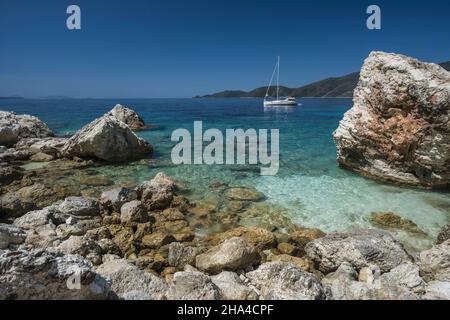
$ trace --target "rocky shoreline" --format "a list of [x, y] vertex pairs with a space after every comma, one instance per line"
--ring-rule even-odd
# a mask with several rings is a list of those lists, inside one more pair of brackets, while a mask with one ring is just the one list
[[[236, 300], [385, 300], [450, 299], [450, 226], [445, 226], [432, 247], [415, 255], [410, 252], [387, 231], [400, 230], [422, 237], [428, 237], [412, 220], [404, 219], [391, 212], [374, 212], [370, 217], [371, 224], [378, 229], [356, 229], [345, 232], [327, 234], [320, 230], [302, 227], [292, 223], [288, 217], [271, 209], [260, 192], [244, 186], [232, 186], [212, 181], [208, 188], [218, 191], [215, 198], [192, 203], [183, 193], [186, 186], [161, 172], [140, 184], [117, 182], [90, 171], [108, 164], [118, 164], [133, 161], [151, 164], [152, 146], [133, 132], [150, 128], [132, 109], [117, 105], [114, 109], [84, 127], [71, 137], [56, 137], [44, 123], [35, 117], [0, 111], [0, 265], [0, 299], [52, 299], [209, 300], [213, 299]], [[441, 119], [431, 131], [418, 128], [422, 138], [418, 143], [406, 143], [409, 157], [386, 157], [388, 149], [396, 156], [397, 146], [386, 149], [386, 138], [370, 135], [371, 145], [361, 142], [361, 134], [368, 123], [360, 123], [369, 113], [372, 117], [368, 124], [387, 123], [389, 117], [362, 106], [363, 94], [365, 106], [375, 106], [370, 102], [379, 80], [367, 79], [369, 67], [386, 58], [385, 54], [373, 53], [366, 62], [353, 108], [346, 116], [335, 134], [340, 164], [367, 174], [380, 161], [392, 171], [407, 166], [409, 176], [411, 168], [415, 169], [415, 180], [407, 179], [407, 183], [420, 186], [442, 186], [448, 183], [445, 148], [448, 142], [443, 120], [448, 121], [448, 96], [436, 96], [431, 100], [439, 111], [432, 115]], [[428, 131], [433, 134], [433, 157], [417, 156], [417, 150], [425, 150], [429, 146]], [[398, 79], [397, 75], [403, 64], [390, 64], [389, 79]], [[412, 106], [395, 116], [418, 119]], [[401, 57], [389, 61], [405, 60], [418, 69], [425, 68], [421, 63]], [[253, 222], [252, 226], [241, 226], [243, 217]], [[442, 73], [433, 66], [425, 66], [429, 72]], [[411, 93], [405, 93], [401, 101], [407, 101]], [[376, 105], [385, 108], [388, 104], [384, 102]], [[22, 169], [31, 165], [36, 166], [29, 170]], [[367, 90], [367, 82], [374, 86]]]

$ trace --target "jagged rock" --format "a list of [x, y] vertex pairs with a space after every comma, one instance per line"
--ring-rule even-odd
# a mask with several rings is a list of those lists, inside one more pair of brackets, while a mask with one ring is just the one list
[[327, 273], [335, 271], [344, 262], [350, 263], [355, 269], [359, 270], [370, 265], [375, 265], [379, 267], [382, 272], [387, 272], [399, 265], [406, 262], [410, 262], [411, 258], [406, 252], [401, 244], [392, 237], [389, 233], [376, 230], [355, 230], [344, 233], [332, 233], [322, 238], [311, 241], [306, 245], [305, 250], [310, 259], [314, 261], [320, 271]]
[[58, 206], [50, 206], [40, 210], [32, 211], [14, 220], [14, 225], [26, 230], [35, 230], [40, 227], [48, 224], [52, 223], [53, 215], [58, 213]]
[[[329, 274], [322, 280], [322, 284], [331, 294], [331, 298], [335, 300], [415, 300], [419, 299], [418, 293], [423, 292], [424, 282], [420, 277], [418, 268], [410, 263], [396, 267], [389, 272], [381, 275], [379, 268], [375, 266], [365, 267], [360, 272], [358, 282], [358, 272], [349, 264], [344, 261], [335, 272]], [[367, 273], [371, 275], [368, 278]], [[361, 273], [365, 273], [364, 277]]]
[[119, 104], [117, 104], [108, 114], [123, 122], [128, 125], [131, 130], [136, 131], [145, 130], [150, 128], [150, 126], [146, 125], [143, 119], [133, 110], [129, 108], [123, 106]]
[[211, 277], [211, 281], [218, 287], [222, 295], [225, 300], [256, 300], [258, 297], [255, 291], [245, 285], [245, 284], [235, 272], [224, 271], [219, 274]]
[[419, 256], [419, 263], [421, 271], [425, 280], [428, 281], [436, 280], [437, 281], [450, 281], [450, 239], [440, 244], [433, 246], [431, 249], [421, 252]]
[[80, 130], [65, 143], [62, 152], [64, 156], [69, 157], [92, 158], [113, 162], [117, 162], [131, 160], [150, 156], [152, 152], [152, 146], [143, 139], [136, 136], [126, 124], [111, 116], [106, 115], [95, 120]]
[[6, 149], [2, 151], [0, 151], [0, 162], [3, 161], [7, 162], [16, 161], [26, 160], [31, 157], [30, 156], [30, 152], [26, 151], [20, 151], [13, 148], [9, 148], [11, 149]]
[[0, 163], [0, 185], [7, 185], [16, 180], [18, 180], [22, 178], [23, 174], [20, 170], [12, 166], [7, 165], [3, 163]]
[[240, 227], [218, 234], [214, 235], [212, 239], [213, 244], [217, 244], [227, 239], [235, 237], [239, 237], [245, 240], [249, 244], [254, 246], [260, 250], [270, 249], [271, 248], [276, 247], [277, 243], [276, 239], [273, 233], [265, 229], [254, 227]]
[[427, 284], [426, 288], [426, 292], [422, 299], [427, 300], [450, 300], [450, 282], [432, 281]]
[[73, 255], [60, 255], [41, 250], [27, 251], [17, 251], [13, 252], [6, 250], [0, 252], [0, 300], [10, 299], [31, 300], [29, 299], [50, 300], [63, 300], [107, 299], [115, 297], [109, 289], [109, 283], [102, 277], [95, 272], [91, 264], [86, 260], [79, 256]]
[[135, 200], [134, 201], [128, 202], [122, 205], [121, 209], [121, 222], [124, 223], [136, 222], [137, 223], [144, 223], [148, 221], [149, 220], [149, 216], [146, 209], [143, 205], [141, 201]]
[[121, 299], [136, 299], [136, 297], [146, 300], [161, 300], [165, 299], [166, 293], [168, 287], [165, 281], [154, 275], [141, 270], [135, 266], [123, 259], [113, 259], [103, 263], [97, 268], [97, 272], [104, 277], [110, 279], [111, 283], [111, 288]]
[[313, 270], [313, 266], [312, 262], [307, 259], [303, 258], [296, 257], [285, 254], [280, 254], [282, 255], [273, 255], [270, 257], [270, 261], [273, 262], [284, 262], [294, 264], [298, 267], [303, 271], [308, 272], [312, 272]]
[[253, 189], [245, 187], [231, 187], [233, 188], [226, 189], [225, 192], [225, 196], [231, 200], [246, 201], [260, 201], [264, 199], [265, 197], [263, 194]]
[[15, 217], [19, 217], [28, 212], [36, 209], [34, 202], [29, 199], [20, 198], [15, 193], [9, 193], [4, 195], [0, 196], [0, 216]]
[[188, 247], [178, 242], [174, 242], [169, 245], [169, 250], [168, 259], [169, 265], [175, 267], [179, 269], [183, 269], [187, 265], [193, 265], [198, 252], [198, 249], [194, 247]]
[[18, 142], [15, 147], [19, 150], [31, 153], [33, 155], [41, 154], [46, 155], [53, 158], [59, 158], [61, 154], [62, 149], [64, 145], [68, 139], [59, 137], [50, 137], [48, 138], [41, 138], [43, 139], [35, 138], [23, 139]]
[[417, 225], [417, 224], [412, 221], [408, 219], [403, 218], [393, 213], [389, 212], [373, 212], [370, 216], [370, 222], [375, 226], [379, 228], [388, 229], [397, 229], [406, 231], [411, 233], [417, 236], [426, 236], [426, 233], [421, 230]]
[[172, 283], [171, 283], [167, 292], [167, 299], [172, 300], [218, 300], [223, 299], [220, 291], [216, 285], [212, 283], [211, 278], [203, 273], [192, 271], [188, 272], [184, 271], [182, 272], [176, 272], [173, 277]]
[[326, 299], [326, 293], [319, 280], [314, 275], [301, 271], [296, 265], [282, 262], [271, 262], [260, 265], [257, 270], [247, 273], [246, 276], [250, 281], [260, 292], [260, 300], [321, 300]]
[[174, 182], [162, 172], [159, 172], [152, 180], [144, 182], [137, 189], [142, 201], [149, 210], [158, 209], [164, 209], [168, 207], [174, 198], [175, 192], [176, 187]]
[[49, 252], [56, 252], [64, 254], [76, 254], [84, 257], [95, 265], [99, 265], [102, 261], [102, 250], [100, 246], [93, 240], [82, 236], [71, 236], [66, 240], [54, 248], [49, 248]]
[[0, 145], [10, 147], [17, 143], [20, 139], [27, 138], [43, 138], [53, 136], [52, 132], [47, 125], [37, 118], [29, 115], [17, 115], [12, 112], [0, 111]]
[[196, 265], [197, 269], [213, 274], [217, 274], [224, 270], [233, 271], [243, 269], [256, 264], [260, 261], [260, 256], [255, 247], [251, 246], [244, 240], [238, 237], [234, 237], [225, 241], [219, 245], [212, 248], [206, 252], [196, 257]]
[[443, 227], [438, 235], [436, 244], [440, 244], [448, 240], [450, 240], [450, 223]]
[[337, 158], [341, 165], [369, 177], [387, 181], [415, 186], [436, 187], [447, 187], [450, 183], [450, 132], [448, 128], [450, 113], [450, 73], [438, 65], [425, 63], [405, 56], [373, 51], [365, 61], [361, 71], [358, 86], [354, 93], [354, 105], [345, 115], [334, 135], [338, 153]]
[[99, 203], [96, 199], [92, 198], [82, 197], [67, 197], [58, 207], [59, 212], [64, 215], [74, 216], [79, 218], [84, 217], [91, 217], [96, 216], [100, 214], [100, 208]]
[[17, 245], [23, 243], [26, 237], [26, 233], [20, 228], [13, 225], [3, 224], [1, 222], [0, 227], [0, 249], [5, 249], [9, 247], [11, 245]]
[[138, 194], [135, 190], [124, 188], [116, 188], [102, 193], [100, 199], [100, 203], [106, 208], [112, 211], [120, 212], [122, 205], [128, 202], [134, 201], [138, 199]]

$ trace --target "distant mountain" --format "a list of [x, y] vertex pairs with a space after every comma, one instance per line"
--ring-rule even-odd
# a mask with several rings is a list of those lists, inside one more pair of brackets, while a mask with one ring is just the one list
[[23, 97], [17, 96], [0, 96], [0, 99], [24, 99]]
[[[329, 78], [316, 82], [297, 88], [291, 88], [280, 86], [279, 96], [311, 97], [352, 97], [354, 89], [356, 88], [359, 78], [359, 72], [355, 72], [341, 77], [337, 77]], [[261, 87], [248, 92], [240, 90], [230, 90], [203, 96], [198, 96], [195, 98], [249, 98], [264, 97], [266, 93], [267, 87]], [[440, 64], [446, 70], [450, 71], [450, 61]], [[270, 87], [269, 95], [273, 96], [276, 95], [276, 87]]]

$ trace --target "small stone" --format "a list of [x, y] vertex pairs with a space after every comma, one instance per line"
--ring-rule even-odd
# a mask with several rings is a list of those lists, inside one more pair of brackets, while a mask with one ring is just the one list
[[141, 243], [144, 248], [152, 249], [156, 249], [176, 241], [176, 239], [171, 235], [163, 231], [156, 231], [156, 232], [146, 235], [142, 238]]

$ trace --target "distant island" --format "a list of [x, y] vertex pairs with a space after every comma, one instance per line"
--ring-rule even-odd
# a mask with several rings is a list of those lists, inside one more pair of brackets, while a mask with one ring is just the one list
[[[289, 96], [311, 98], [317, 97], [324, 98], [337, 98], [352, 97], [354, 89], [356, 88], [359, 78], [359, 72], [355, 72], [341, 77], [332, 77], [297, 88], [292, 88], [281, 86], [279, 94], [282, 96]], [[261, 98], [265, 96], [267, 87], [261, 87], [251, 91], [233, 90], [228, 90], [212, 94], [201, 96], [197, 96], [194, 98]], [[450, 61], [439, 64], [444, 68], [450, 72]], [[268, 94], [272, 96], [276, 95], [276, 88], [272, 87]]]
[[0, 100], [9, 99], [24, 99], [23, 97], [17, 96], [0, 96]]

